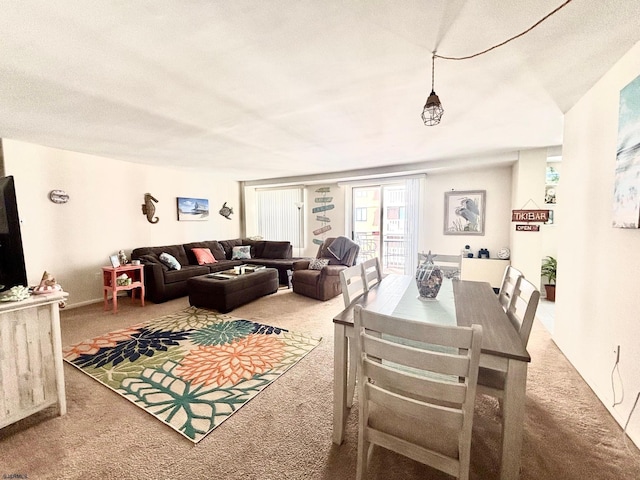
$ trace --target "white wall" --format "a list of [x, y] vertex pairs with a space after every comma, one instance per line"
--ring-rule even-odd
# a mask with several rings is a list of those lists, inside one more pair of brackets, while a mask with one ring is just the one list
[[[520, 151], [518, 162], [514, 168], [514, 188], [512, 198], [512, 209], [545, 209], [544, 199], [545, 191], [545, 178], [547, 159], [547, 148]], [[511, 223], [512, 258], [511, 263], [523, 273], [526, 278], [531, 280], [535, 285], [539, 285], [541, 262], [543, 255], [543, 232], [514, 231], [516, 223]], [[541, 230], [546, 226], [537, 223]]]
[[[132, 248], [145, 246], [164, 245], [210, 239], [227, 239], [239, 236], [239, 215], [232, 215], [231, 222], [217, 213], [224, 202], [233, 207], [239, 205], [239, 187], [237, 181], [225, 181], [212, 172], [191, 171], [137, 164], [50, 148], [3, 138], [6, 175], [11, 175], [15, 178], [28, 280], [30, 285], [38, 285], [44, 270], [50, 272], [70, 295], [68, 303], [72, 306], [102, 300], [101, 266], [108, 265], [108, 257], [123, 248], [129, 257]], [[178, 196], [208, 198], [211, 214], [208, 221], [177, 222], [176, 200]], [[142, 213], [141, 207], [146, 192], [158, 199], [156, 214], [160, 219], [157, 224], [150, 224]], [[52, 189], [65, 190], [71, 198], [67, 204], [55, 204], [47, 198]]]
[[[442, 254], [459, 254], [467, 243], [476, 257], [481, 248], [488, 249], [492, 258], [496, 257], [499, 250], [510, 245], [509, 233], [511, 214], [511, 184], [512, 166], [500, 167], [451, 173], [428, 174], [425, 183], [424, 221], [422, 225], [423, 233], [420, 239], [420, 251], [430, 251]], [[473, 235], [444, 235], [443, 231], [444, 217], [444, 193], [452, 190], [486, 190], [486, 202], [485, 235], [481, 236]]]
[[[617, 420], [624, 426], [640, 388], [640, 319], [638, 313], [637, 287], [640, 274], [640, 231], [612, 228], [612, 208], [620, 90], [640, 74], [640, 43], [638, 43], [566, 114], [565, 121], [561, 187], [562, 201], [557, 205], [563, 216], [558, 226], [558, 278], [554, 340]], [[623, 386], [625, 400], [614, 408], [611, 374], [615, 360], [614, 352], [617, 345], [621, 346], [619, 370], [621, 383], [615, 374], [616, 400], [620, 400]], [[640, 445], [640, 411], [635, 411], [627, 431], [636, 444]]]

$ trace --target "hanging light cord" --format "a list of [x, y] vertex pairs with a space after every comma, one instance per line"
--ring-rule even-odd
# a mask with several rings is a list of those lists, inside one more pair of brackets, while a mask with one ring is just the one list
[[434, 50], [432, 58], [432, 94], [434, 91], [434, 67], [436, 54]]
[[[570, 3], [573, 0], [566, 0], [564, 3], [556, 8], [551, 12], [546, 15], [537, 22], [530, 27], [524, 31], [502, 42], [487, 49], [472, 55], [465, 56], [461, 57], [452, 57], [437, 55], [434, 51], [434, 60], [436, 57], [439, 58], [449, 60], [464, 60], [473, 58], [484, 54], [488, 52], [504, 45], [524, 35], [532, 30], [553, 15]], [[432, 68], [432, 78], [433, 76], [433, 66]]]

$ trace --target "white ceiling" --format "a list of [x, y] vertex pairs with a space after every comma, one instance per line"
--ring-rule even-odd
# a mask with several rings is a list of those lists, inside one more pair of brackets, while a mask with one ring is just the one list
[[426, 128], [419, 117], [431, 87], [431, 51], [454, 57], [472, 54], [519, 34], [565, 0], [198, 0], [86, 0], [3, 1], [0, 16], [0, 136], [69, 150], [148, 164], [209, 168], [236, 180], [253, 180], [461, 158], [479, 158], [520, 149], [561, 145], [563, 115], [640, 37], [640, 2], [636, 0], [575, 0], [528, 34], [476, 59], [460, 61], [436, 60], [435, 89], [446, 109], [441, 125]]

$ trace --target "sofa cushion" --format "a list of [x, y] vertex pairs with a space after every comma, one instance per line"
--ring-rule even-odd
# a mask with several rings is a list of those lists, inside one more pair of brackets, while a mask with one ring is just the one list
[[222, 247], [223, 247], [225, 254], [226, 259], [231, 260], [232, 256], [232, 251], [234, 246], [239, 246], [244, 245], [242, 241], [243, 240], [239, 238], [237, 239], [224, 240], [219, 242]]
[[312, 270], [320, 270], [329, 264], [329, 259], [323, 259], [315, 258], [310, 261], [309, 266], [308, 268]]
[[184, 247], [180, 244], [181, 245], [174, 245], [153, 247], [149, 247], [137, 248], [132, 251], [132, 258], [140, 258], [140, 256], [145, 255], [154, 254], [158, 256], [162, 253], [167, 253], [173, 256], [181, 265], [185, 265], [190, 264], [186, 254]]
[[217, 261], [209, 248], [194, 248], [190, 250], [195, 256], [198, 264], [200, 265], [216, 263]]
[[194, 242], [188, 243], [183, 245], [189, 260], [189, 264], [193, 265], [197, 264], [197, 260], [194, 255], [192, 251], [195, 248], [208, 248], [211, 252], [216, 260], [220, 261], [226, 259], [225, 251], [218, 241], [213, 240], [211, 241]]
[[291, 246], [290, 242], [286, 241], [268, 241], [264, 243], [264, 247], [262, 251], [262, 255], [258, 255], [256, 252], [256, 257], [271, 259], [283, 258], [287, 258], [289, 255]]
[[180, 282], [184, 282], [188, 279], [195, 276], [201, 275], [205, 275], [209, 273], [209, 268], [206, 266], [201, 266], [187, 265], [180, 270], [170, 270], [163, 272], [165, 284], [172, 284]]
[[232, 251], [234, 246], [250, 246], [251, 258], [256, 257], [256, 248], [261, 248], [256, 245], [261, 241], [258, 241], [247, 238], [236, 238], [238, 239], [225, 240], [219, 241], [220, 245], [224, 248], [227, 260], [232, 258]]
[[251, 259], [250, 247], [251, 246], [248, 245], [244, 246], [234, 246], [232, 249], [232, 260], [238, 260]]
[[142, 255], [137, 258], [142, 261], [144, 263], [156, 263], [161, 264], [160, 260], [157, 254], [151, 253], [150, 254]]
[[269, 242], [262, 240], [257, 240], [259, 241], [254, 241], [252, 251], [252, 257], [255, 258], [265, 258], [264, 255], [264, 251], [265, 245]]
[[165, 252], [164, 252], [160, 254], [159, 258], [161, 262], [169, 268], [169, 270], [179, 270], [181, 269], [181, 265], [177, 259], [171, 255]]

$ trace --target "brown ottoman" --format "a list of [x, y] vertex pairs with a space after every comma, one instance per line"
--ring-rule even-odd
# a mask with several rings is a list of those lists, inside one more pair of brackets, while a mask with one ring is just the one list
[[243, 305], [263, 296], [277, 292], [279, 286], [278, 269], [266, 268], [227, 279], [213, 278], [209, 275], [199, 276], [188, 279], [187, 284], [190, 305], [197, 307], [213, 309], [225, 313], [239, 306]]

